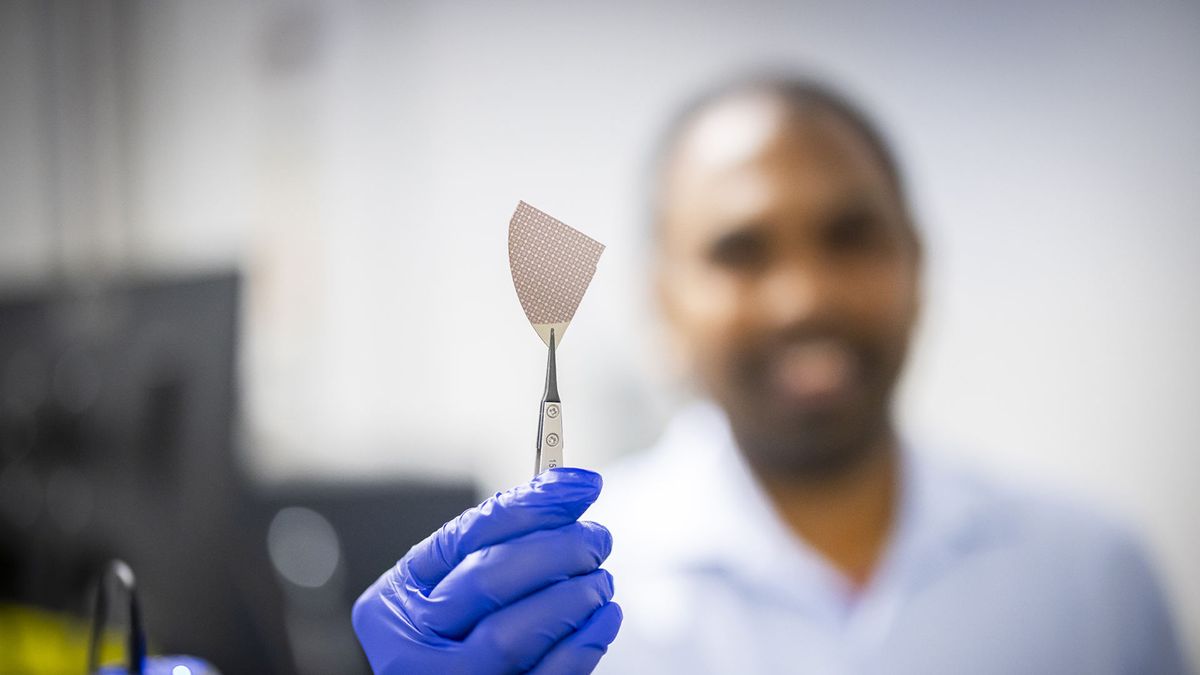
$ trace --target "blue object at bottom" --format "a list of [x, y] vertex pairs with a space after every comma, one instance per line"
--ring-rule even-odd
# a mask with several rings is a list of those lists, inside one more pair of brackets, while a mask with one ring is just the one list
[[[196, 657], [177, 655], [147, 657], [143, 671], [143, 675], [220, 675], [219, 671], [209, 663]], [[104, 666], [97, 671], [97, 675], [129, 675], [128, 669], [124, 666]]]

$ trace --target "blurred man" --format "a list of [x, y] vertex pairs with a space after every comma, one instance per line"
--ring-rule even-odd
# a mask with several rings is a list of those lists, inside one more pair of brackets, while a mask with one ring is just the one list
[[899, 438], [889, 410], [918, 311], [921, 247], [891, 152], [862, 114], [836, 94], [810, 82], [785, 80], [739, 82], [704, 97], [677, 120], [663, 149], [656, 216], [658, 295], [677, 348], [706, 399], [677, 417], [655, 450], [606, 473], [607, 491], [588, 516], [608, 526], [617, 543], [609, 562], [628, 619], [599, 672], [727, 673], [1180, 673], [1185, 669], [1159, 588], [1141, 551], [1126, 533], [1086, 513], [941, 466]]
[[[891, 401], [918, 313], [921, 249], [891, 152], [860, 113], [837, 95], [809, 82], [785, 80], [740, 82], [713, 92], [686, 110], [665, 140], [657, 186], [658, 293], [676, 348], [704, 400], [681, 413], [656, 448], [607, 473], [607, 488], [588, 516], [604, 525], [578, 520], [600, 493], [600, 476], [580, 469], [554, 469], [465, 513], [418, 545], [362, 595], [354, 610], [355, 629], [376, 672], [415, 673], [766, 673], [1183, 673], [1184, 666], [1159, 588], [1143, 555], [1128, 534], [1079, 510], [944, 467], [900, 439], [891, 419]], [[612, 602], [616, 587], [625, 612]]]

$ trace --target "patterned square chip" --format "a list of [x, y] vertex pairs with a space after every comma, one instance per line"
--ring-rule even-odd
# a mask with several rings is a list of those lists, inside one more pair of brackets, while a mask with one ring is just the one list
[[598, 261], [605, 247], [600, 243], [521, 200], [510, 222], [508, 243], [511, 273], [520, 303], [527, 317], [544, 341], [548, 342], [550, 329], [555, 327], [556, 343], [573, 317], [594, 275]]

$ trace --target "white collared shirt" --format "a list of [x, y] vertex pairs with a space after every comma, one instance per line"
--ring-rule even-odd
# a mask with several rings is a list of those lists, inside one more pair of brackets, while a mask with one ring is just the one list
[[1171, 674], [1187, 672], [1158, 585], [1139, 547], [1125, 532], [1082, 510], [989, 483], [908, 450], [904, 451], [898, 518], [881, 562], [867, 587], [856, 591], [832, 565], [788, 530], [740, 458], [723, 414], [713, 404], [698, 404], [678, 415], [656, 447], [605, 472], [605, 491], [587, 516], [612, 530], [615, 549], [605, 566], [615, 575], [616, 599], [626, 612], [623, 628], [596, 673], [754, 673], [873, 674], [1006, 673]]

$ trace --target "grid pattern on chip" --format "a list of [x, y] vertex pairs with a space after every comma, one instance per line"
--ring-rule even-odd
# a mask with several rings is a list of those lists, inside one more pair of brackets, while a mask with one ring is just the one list
[[595, 272], [597, 263], [604, 249], [603, 245], [521, 200], [510, 222], [509, 233], [509, 255], [511, 272], [519, 300], [528, 319], [535, 325], [570, 321], [583, 297]]

